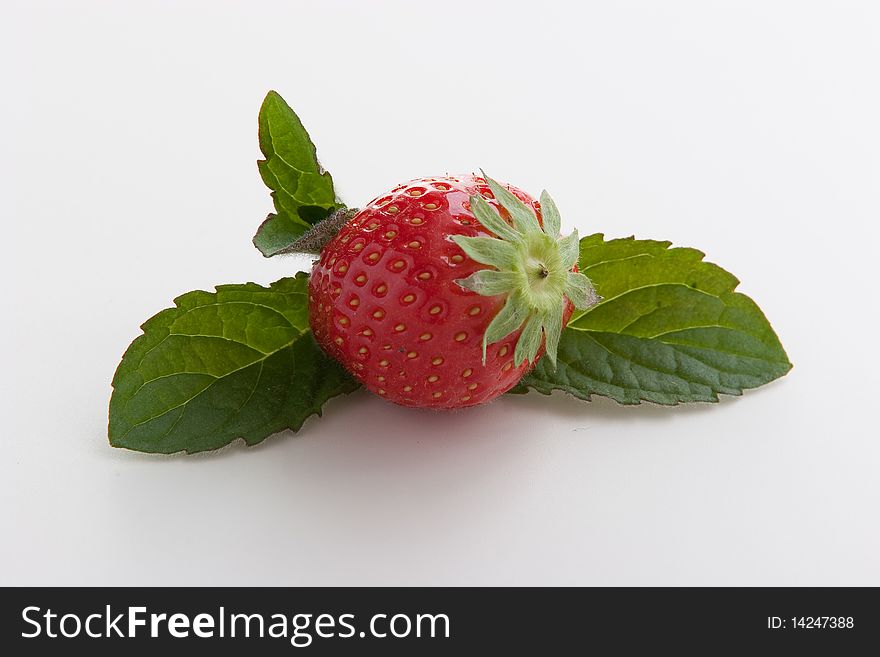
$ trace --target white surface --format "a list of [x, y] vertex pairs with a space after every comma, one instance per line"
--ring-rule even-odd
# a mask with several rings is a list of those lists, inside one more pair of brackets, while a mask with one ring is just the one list
[[[872, 2], [630, 3], [78, 3], [5, 2], [0, 13], [3, 98], [0, 114], [3, 322], [0, 584], [880, 584], [878, 390], [877, 295], [880, 14]], [[281, 434], [250, 450], [240, 445], [200, 457], [152, 457], [109, 448], [105, 436], [110, 377], [139, 324], [184, 291], [226, 282], [270, 282], [297, 269], [296, 260], [264, 260], [249, 241], [271, 204], [255, 168], [257, 108], [268, 88], [278, 89], [301, 115], [345, 199], [356, 206], [408, 177], [483, 168], [532, 192], [551, 190], [569, 227], [695, 245], [738, 276], [775, 325], [796, 367], [786, 379], [719, 405], [669, 409], [528, 395], [458, 414], [432, 414], [393, 407], [361, 392], [333, 402], [297, 436]]]

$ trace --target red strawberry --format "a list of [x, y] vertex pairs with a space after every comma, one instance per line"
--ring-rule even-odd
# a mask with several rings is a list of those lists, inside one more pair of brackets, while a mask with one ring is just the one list
[[554, 363], [560, 333], [575, 307], [587, 308], [598, 300], [588, 280], [576, 270], [578, 234], [559, 239], [559, 212], [545, 191], [540, 204], [515, 187], [503, 187], [488, 177], [468, 175], [418, 179], [399, 186], [362, 208], [323, 249], [309, 281], [311, 327], [319, 344], [357, 377], [369, 390], [398, 404], [439, 409], [476, 405], [493, 399], [513, 387], [545, 350]]

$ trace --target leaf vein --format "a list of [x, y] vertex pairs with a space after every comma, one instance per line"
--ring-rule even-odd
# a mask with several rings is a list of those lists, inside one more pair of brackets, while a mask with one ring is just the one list
[[[214, 377], [214, 380], [181, 403], [158, 414], [150, 418], [134, 424], [122, 434], [122, 438], [128, 435], [132, 430], [141, 425], [150, 422], [163, 416], [179, 407], [187, 404], [221, 380], [233, 375], [259, 362], [261, 363], [271, 356], [292, 346], [297, 340], [303, 336], [302, 332], [287, 343], [278, 349], [266, 355], [262, 358], [230, 371], [221, 377]], [[126, 404], [130, 401], [132, 397], [130, 397], [126, 400]]]

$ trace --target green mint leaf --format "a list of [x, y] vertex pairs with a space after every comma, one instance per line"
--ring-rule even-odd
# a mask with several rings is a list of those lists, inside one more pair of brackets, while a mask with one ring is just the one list
[[356, 389], [358, 384], [317, 346], [309, 329], [307, 307], [307, 276], [301, 272], [294, 278], [283, 278], [267, 288], [253, 283], [217, 286], [216, 292], [193, 291], [176, 298], [174, 307], [164, 310], [142, 325], [143, 333], [127, 349], [113, 379], [113, 390], [109, 412], [109, 440], [113, 446], [158, 453], [195, 452], [217, 449], [240, 437], [251, 446], [284, 429], [298, 430], [309, 415], [321, 413], [321, 406], [330, 398]]
[[513, 392], [522, 393], [527, 386], [546, 394], [558, 388], [588, 401], [593, 394], [607, 396], [625, 405], [647, 401], [667, 405], [696, 401], [715, 402], [720, 394], [739, 395], [746, 388], [758, 387], [786, 374], [792, 367], [779, 340], [761, 310], [749, 297], [735, 291], [739, 280], [716, 265], [703, 261], [704, 254], [691, 248], [670, 248], [670, 243], [629, 238], [606, 241], [600, 233], [583, 238], [580, 244], [580, 270], [590, 278], [603, 302], [574, 315], [560, 339], [556, 370], [547, 359], [542, 359]]
[[298, 117], [277, 92], [270, 91], [262, 104], [259, 115], [259, 141], [261, 150], [266, 159], [258, 161], [258, 168], [264, 183], [271, 189], [275, 210], [261, 225], [253, 239], [254, 245], [267, 257], [275, 255], [293, 243], [311, 227], [327, 217], [333, 210], [344, 207], [336, 198], [331, 176], [321, 166], [317, 159], [315, 147]]

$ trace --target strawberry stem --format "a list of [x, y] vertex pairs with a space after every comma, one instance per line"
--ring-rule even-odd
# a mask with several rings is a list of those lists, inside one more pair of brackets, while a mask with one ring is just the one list
[[485, 364], [487, 345], [503, 339], [515, 331], [522, 329], [514, 354], [515, 365], [534, 361], [543, 341], [549, 360], [555, 366], [563, 315], [567, 298], [577, 309], [588, 309], [600, 300], [588, 278], [584, 274], [574, 271], [579, 253], [577, 230], [565, 237], [559, 236], [560, 218], [555, 204], [546, 192], [541, 193], [543, 224], [539, 223], [534, 211], [514, 195], [483, 172], [484, 177], [498, 202], [510, 215], [514, 226], [509, 225], [494, 208], [479, 196], [471, 196], [471, 208], [478, 220], [497, 237], [470, 237], [456, 234], [450, 238], [472, 259], [495, 268], [481, 270], [456, 282], [462, 287], [485, 296], [506, 295], [505, 305], [488, 326], [483, 337], [483, 360]]
[[347, 222], [360, 211], [355, 208], [342, 208], [333, 212], [327, 217], [310, 228], [294, 242], [280, 251], [273, 255], [299, 254], [319, 255], [326, 244], [330, 242]]

